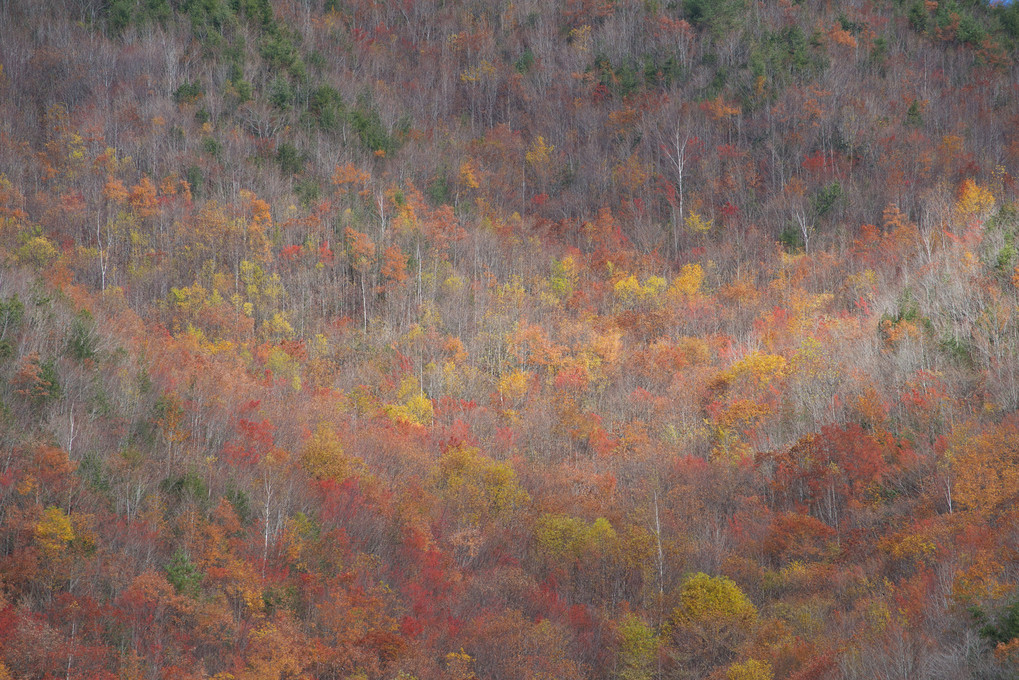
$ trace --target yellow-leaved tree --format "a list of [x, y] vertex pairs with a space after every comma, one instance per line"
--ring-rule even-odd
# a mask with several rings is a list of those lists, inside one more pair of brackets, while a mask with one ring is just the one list
[[652, 628], [634, 615], [630, 614], [625, 617], [619, 626], [620, 644], [618, 677], [622, 680], [651, 680], [655, 675], [655, 663], [659, 646], [659, 638]]
[[726, 670], [726, 676], [727, 680], [773, 680], [774, 676], [773, 668], [770, 663], [753, 659], [748, 659], [745, 661], [732, 664]]
[[739, 645], [751, 632], [758, 619], [758, 610], [736, 583], [724, 576], [713, 576], [703, 573], [696, 573], [686, 578], [678, 593], [679, 604], [672, 610], [669, 622], [672, 641], [677, 647], [678, 656], [686, 661], [690, 666], [704, 669], [731, 661]]
[[708, 233], [711, 229], [713, 225], [713, 220], [709, 218], [705, 218], [700, 214], [695, 211], [691, 211], [684, 219], [684, 223], [688, 231], [694, 234], [702, 235]]
[[960, 508], [986, 515], [993, 515], [1008, 511], [1014, 504], [1019, 491], [1019, 427], [1009, 420], [999, 426], [993, 426], [982, 432], [975, 432], [971, 427], [959, 427], [950, 438], [950, 446], [945, 458], [951, 469], [953, 493], [949, 496], [950, 500]]
[[966, 179], [961, 183], [955, 208], [956, 215], [961, 219], [967, 219], [980, 218], [994, 208], [995, 200], [990, 191], [981, 187], [971, 179]]
[[404, 422], [419, 425], [430, 425], [432, 421], [434, 410], [432, 402], [422, 390], [416, 376], [407, 376], [402, 380], [397, 396], [399, 403], [395, 404], [388, 404], [384, 407], [386, 412], [394, 422]]
[[592, 559], [612, 551], [617, 543], [617, 533], [606, 518], [597, 518], [591, 525], [581, 519], [562, 514], [543, 514], [536, 523], [535, 533], [540, 553], [551, 563], [566, 561], [570, 563], [583, 559]]
[[75, 539], [75, 535], [70, 517], [61, 509], [50, 505], [43, 513], [42, 517], [35, 527], [36, 540], [45, 552], [53, 554], [63, 551], [68, 543]]
[[510, 465], [495, 461], [481, 454], [477, 448], [461, 446], [448, 448], [442, 455], [432, 476], [434, 486], [463, 522], [483, 527], [495, 521], [505, 522], [515, 515], [518, 510], [530, 501], [530, 497], [520, 485], [515, 472]]
[[679, 274], [674, 280], [669, 290], [674, 297], [692, 297], [700, 293], [702, 284], [705, 277], [704, 270], [698, 263], [684, 265]]
[[331, 480], [340, 483], [349, 477], [362, 471], [364, 466], [363, 461], [350, 455], [345, 452], [342, 443], [333, 428], [327, 423], [320, 423], [313, 434], [307, 439], [301, 458], [302, 466], [314, 478], [320, 480]]

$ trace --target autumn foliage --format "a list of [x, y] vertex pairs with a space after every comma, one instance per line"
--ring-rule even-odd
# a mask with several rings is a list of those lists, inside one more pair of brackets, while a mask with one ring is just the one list
[[956, 2], [789, 3], [735, 0], [515, 2], [217, 0], [0, 3], [0, 357], [0, 679], [389, 680], [1010, 678], [1019, 673], [1019, 513], [1019, 258], [1017, 57], [1019, 4]]

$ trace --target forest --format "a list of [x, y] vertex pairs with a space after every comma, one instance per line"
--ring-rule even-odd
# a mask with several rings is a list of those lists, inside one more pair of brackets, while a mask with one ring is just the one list
[[1017, 678], [1019, 667], [1019, 3], [951, 0], [0, 0], [0, 680], [908, 680]]

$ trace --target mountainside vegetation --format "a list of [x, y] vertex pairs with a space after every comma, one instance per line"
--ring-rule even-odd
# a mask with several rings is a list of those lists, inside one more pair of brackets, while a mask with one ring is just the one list
[[1019, 5], [970, 0], [518, 0], [0, 0], [0, 680], [581, 680], [742, 680], [1015, 678], [1019, 663]]

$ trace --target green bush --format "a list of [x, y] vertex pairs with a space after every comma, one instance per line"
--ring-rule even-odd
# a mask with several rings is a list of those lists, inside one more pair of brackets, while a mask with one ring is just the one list
[[363, 101], [350, 114], [349, 121], [351, 126], [357, 134], [363, 148], [370, 152], [381, 150], [389, 154], [397, 148], [395, 142], [385, 128], [377, 111]]
[[307, 208], [319, 199], [321, 195], [321, 189], [319, 183], [311, 177], [308, 177], [295, 184], [294, 191], [303, 206]]
[[98, 343], [98, 338], [95, 332], [96, 325], [89, 311], [83, 310], [75, 318], [71, 325], [67, 340], [67, 351], [70, 356], [80, 362], [94, 359], [97, 353]]
[[276, 160], [279, 165], [281, 170], [286, 174], [293, 175], [302, 171], [305, 160], [304, 155], [294, 146], [288, 143], [281, 143], [278, 147], [276, 156]]
[[845, 203], [845, 195], [840, 183], [837, 180], [817, 190], [812, 200], [812, 206], [817, 217], [823, 217], [834, 211], [840, 209]]
[[202, 576], [187, 554], [182, 549], [178, 549], [174, 554], [165, 568], [167, 579], [174, 587], [178, 594], [193, 596], [198, 595]]
[[265, 29], [275, 28], [273, 11], [269, 0], [230, 0], [230, 5], [234, 12], [240, 17], [254, 22]]
[[517, 60], [514, 64], [514, 67], [517, 72], [523, 74], [527, 74], [533, 66], [535, 59], [533, 52], [530, 48], [527, 48]]
[[24, 316], [24, 305], [16, 293], [9, 298], [0, 299], [0, 340], [19, 328]]
[[271, 84], [269, 94], [269, 102], [276, 108], [280, 110], [289, 110], [292, 106], [294, 98], [294, 92], [289, 82], [283, 77], [277, 76]]
[[201, 83], [188, 81], [182, 84], [173, 93], [173, 98], [176, 103], [181, 104], [193, 103], [202, 97], [204, 93]]
[[338, 129], [344, 119], [344, 105], [340, 93], [332, 87], [327, 85], [322, 85], [313, 90], [309, 99], [309, 111], [315, 119], [321, 130], [332, 131]]

